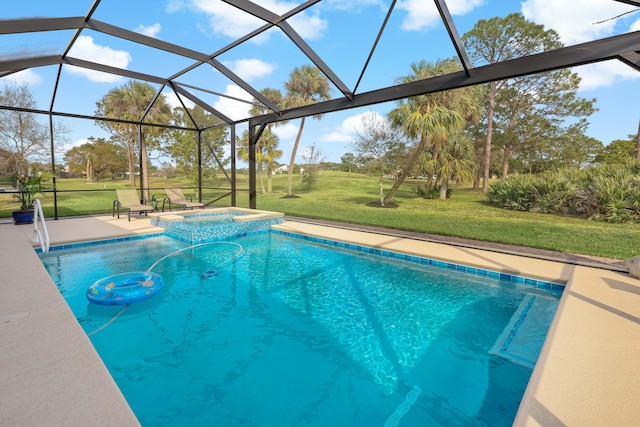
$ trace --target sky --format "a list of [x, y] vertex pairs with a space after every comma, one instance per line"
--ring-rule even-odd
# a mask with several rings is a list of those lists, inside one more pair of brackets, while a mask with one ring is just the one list
[[[352, 92], [360, 93], [391, 85], [400, 77], [411, 74], [410, 64], [423, 60], [432, 61], [456, 56], [433, 2], [421, 0], [399, 0], [368, 65], [367, 60], [391, 1], [371, 0], [323, 0], [288, 22]], [[93, 15], [94, 19], [208, 54], [215, 52], [264, 23], [218, 0], [104, 0]], [[447, 4], [460, 36], [470, 30], [477, 21], [519, 12], [527, 19], [557, 31], [564, 45], [572, 45], [640, 29], [640, 14], [631, 6], [611, 0], [448, 0]], [[582, 79], [578, 95], [588, 99], [595, 98], [598, 111], [589, 118], [590, 124], [587, 134], [607, 144], [637, 132], [639, 116], [640, 73], [618, 61], [573, 68]], [[0, 78], [0, 83], [27, 83], [34, 94], [39, 108], [47, 110], [53, 101], [54, 110], [89, 115], [94, 114], [96, 102], [110, 90], [126, 83], [128, 79], [66, 65], [60, 76], [56, 98], [52, 99], [58, 66], [39, 67]], [[278, 29], [272, 29], [219, 55], [217, 59], [258, 90], [269, 87], [284, 90], [284, 84], [293, 68], [310, 63]], [[194, 61], [156, 51], [91, 30], [84, 30], [69, 55], [135, 71], [168, 77], [189, 67]], [[325, 161], [338, 162], [343, 154], [350, 151], [363, 114], [385, 114], [395, 107], [394, 102], [327, 114], [318, 119], [307, 119], [296, 161], [301, 164], [303, 153], [313, 144], [320, 150]], [[234, 120], [248, 117], [249, 104], [236, 99], [251, 100], [251, 96], [237, 85], [209, 66], [200, 66], [179, 76], [178, 81], [186, 85], [207, 88], [213, 92], [192, 92]], [[0, 35], [0, 58], [59, 53], [65, 50], [75, 31], [56, 31], [39, 34]], [[64, 2], [45, 0], [11, 0], [0, 9], [0, 19], [82, 16], [90, 9], [93, 0], [68, 0]], [[65, 148], [82, 144], [90, 137], [109, 137], [93, 121], [65, 118], [62, 123], [71, 130]], [[295, 119], [275, 128], [283, 154], [280, 163], [288, 163], [300, 121]], [[303, 1], [253, 0], [256, 4], [283, 14]], [[172, 107], [180, 105], [178, 99], [168, 88], [163, 91]], [[331, 97], [342, 95], [334, 85]]]

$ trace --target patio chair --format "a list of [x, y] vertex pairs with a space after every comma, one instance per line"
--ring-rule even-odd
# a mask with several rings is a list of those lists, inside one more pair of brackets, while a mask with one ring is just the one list
[[192, 209], [196, 207], [203, 208], [205, 204], [198, 202], [193, 202], [191, 198], [187, 199], [180, 188], [165, 188], [165, 192], [167, 197], [163, 200], [162, 210], [164, 213], [165, 203], [168, 203], [169, 211], [171, 211], [171, 205], [181, 206], [187, 208]]
[[141, 202], [136, 189], [116, 189], [117, 199], [113, 203], [112, 216], [118, 215], [117, 216], [119, 220], [119, 214], [121, 209], [127, 209], [128, 219], [130, 221], [132, 211], [146, 214], [150, 211], [154, 211], [154, 207], [141, 203]]

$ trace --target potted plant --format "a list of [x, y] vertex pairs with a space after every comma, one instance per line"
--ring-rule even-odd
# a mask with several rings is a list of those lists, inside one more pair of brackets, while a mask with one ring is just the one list
[[37, 194], [41, 192], [44, 187], [42, 182], [44, 177], [42, 174], [29, 174], [31, 175], [17, 177], [17, 191], [14, 193], [14, 197], [20, 202], [20, 210], [12, 212], [13, 217], [15, 224], [28, 224], [33, 222], [34, 212], [34, 205]]

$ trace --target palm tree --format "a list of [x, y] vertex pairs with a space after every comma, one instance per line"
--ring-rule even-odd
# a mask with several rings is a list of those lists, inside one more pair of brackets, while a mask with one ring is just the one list
[[267, 181], [267, 193], [271, 194], [273, 190], [273, 172], [277, 164], [277, 160], [282, 157], [283, 153], [281, 149], [278, 148], [279, 142], [279, 137], [268, 128], [261, 136], [259, 142], [261, 161], [262, 165], [266, 167]]
[[[441, 150], [441, 146], [448, 138], [451, 133], [463, 129], [469, 120], [477, 120], [480, 113], [479, 105], [476, 101], [474, 88], [464, 88], [421, 95], [400, 101], [398, 106], [388, 114], [393, 125], [401, 128], [404, 134], [410, 139], [417, 141], [415, 148], [395, 182], [384, 198], [384, 204], [387, 205], [402, 183], [413, 171], [425, 151], [428, 147], [433, 154], [433, 161], [437, 162]], [[411, 64], [412, 74], [399, 79], [399, 83], [407, 83], [453, 72], [461, 69], [456, 60], [448, 59], [430, 63], [423, 61]]]
[[[259, 91], [262, 95], [274, 104], [280, 107], [282, 107], [284, 103], [282, 92], [278, 89], [270, 88], [265, 88]], [[271, 111], [269, 108], [260, 104], [258, 100], [254, 99], [254, 104], [250, 110], [250, 114], [253, 116], [261, 115], [270, 113]], [[277, 122], [273, 125], [277, 126], [281, 122]], [[268, 127], [271, 127], [272, 123], [269, 123]]]
[[[259, 180], [261, 184], [262, 194], [268, 194], [272, 193], [272, 178], [274, 167], [276, 164], [276, 160], [282, 156], [282, 150], [278, 149], [279, 138], [267, 127], [260, 137], [256, 145], [256, 166]], [[248, 131], [244, 131], [241, 138], [238, 139], [238, 155], [240, 159], [247, 161], [249, 157], [249, 150]], [[267, 188], [264, 184], [263, 174], [266, 166]]]
[[[323, 101], [329, 100], [331, 91], [328, 79], [323, 75], [319, 69], [310, 65], [303, 65], [302, 67], [294, 69], [289, 75], [289, 79], [285, 84], [287, 94], [285, 100], [285, 106], [289, 108], [299, 107]], [[288, 184], [287, 197], [293, 196], [292, 187], [292, 180], [296, 154], [303, 130], [305, 122], [305, 117], [302, 117], [297, 135], [292, 152], [288, 172]], [[312, 118], [320, 119], [321, 115], [317, 115]]]
[[[274, 133], [272, 128], [286, 122], [276, 122], [274, 123], [269, 123], [266, 130], [260, 137], [256, 147], [257, 152], [256, 155], [257, 166], [263, 194], [271, 194], [273, 186], [272, 181], [273, 170], [277, 160], [283, 155], [282, 150], [278, 149], [279, 141], [278, 136]], [[284, 103], [282, 92], [278, 89], [268, 88], [264, 88], [259, 92], [265, 97], [277, 106], [282, 107]], [[250, 115], [255, 116], [269, 113], [271, 110], [265, 106], [259, 104], [259, 101], [254, 99], [254, 105], [250, 110]], [[244, 160], [248, 160], [248, 143], [247, 136], [243, 135], [243, 144], [241, 156]], [[263, 181], [262, 172], [265, 166], [267, 175], [267, 188], [265, 189]]]
[[449, 135], [449, 137], [440, 147], [440, 151], [437, 156], [426, 156], [420, 169], [424, 171], [427, 176], [436, 176], [435, 182], [440, 188], [440, 193], [439, 197], [442, 201], [446, 199], [450, 181], [468, 181], [473, 179], [476, 168], [474, 146], [471, 139], [466, 133], [459, 131], [455, 131]]
[[[171, 111], [163, 96], [159, 96], [150, 108], [148, 108], [156, 93], [155, 89], [150, 84], [134, 81], [130, 81], [124, 85], [111, 90], [98, 102], [98, 110], [97, 114], [105, 117], [136, 122], [141, 120], [144, 113], [148, 110], [145, 120], [155, 123], [169, 123], [171, 116]], [[107, 127], [117, 135], [121, 137], [127, 150], [130, 184], [135, 186], [135, 164], [136, 142], [138, 138], [138, 124], [114, 122], [106, 122], [102, 124]], [[140, 152], [142, 167], [142, 173], [144, 177], [145, 197], [149, 199], [149, 180], [147, 146], [146, 141], [147, 137], [157, 137], [163, 132], [164, 128], [142, 126], [140, 143]]]

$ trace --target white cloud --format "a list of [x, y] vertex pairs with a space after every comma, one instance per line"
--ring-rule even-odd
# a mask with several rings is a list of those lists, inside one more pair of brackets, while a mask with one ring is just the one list
[[[198, 12], [208, 14], [210, 27], [214, 33], [233, 38], [241, 37], [265, 24], [266, 22], [226, 3], [220, 2], [213, 2], [206, 0], [192, 0], [191, 5]], [[305, 11], [288, 20], [291, 24], [302, 37], [310, 39], [320, 37], [327, 26], [327, 22], [319, 17], [317, 13], [311, 14]], [[254, 3], [277, 14], [283, 14], [296, 7], [298, 3], [274, 0], [255, 0]], [[263, 33], [262, 37], [251, 39], [255, 42], [262, 42], [269, 34]]]
[[279, 138], [281, 140], [294, 139], [299, 129], [299, 123], [298, 125], [291, 123], [285, 123], [285, 124], [273, 127], [272, 130]]
[[[179, 107], [183, 107], [178, 97], [173, 90], [164, 90], [163, 94], [168, 105], [173, 109]], [[181, 98], [187, 108], [193, 108], [195, 104], [190, 100], [183, 96]]]
[[185, 9], [186, 8], [185, 1], [183, 0], [169, 0], [165, 9], [167, 13], [174, 13]]
[[[249, 112], [251, 105], [247, 103], [238, 101], [224, 97], [220, 97], [213, 105], [214, 108], [233, 120], [240, 120], [249, 117]], [[225, 94], [229, 96], [250, 101], [254, 98], [253, 97], [237, 85], [230, 84], [226, 86]]]
[[[407, 15], [401, 24], [401, 28], [406, 31], [414, 31], [431, 28], [440, 21], [440, 16], [434, 2], [426, 2], [423, 0], [404, 0], [399, 2], [396, 8], [407, 12]], [[446, 2], [451, 15], [464, 15], [483, 4], [485, 0], [450, 0]]]
[[161, 24], [160, 23], [156, 23], [149, 26], [139, 25], [138, 27], [134, 29], [135, 32], [151, 37], [156, 37], [156, 35], [160, 32], [161, 28]]
[[[630, 24], [624, 19], [609, 19], [634, 9], [628, 5], [613, 1], [589, 0], [581, 0], [578, 8], [575, 0], [527, 0], [522, 3], [522, 12], [526, 19], [543, 25], [547, 29], [553, 29], [557, 31], [563, 44], [572, 45], [610, 36], [623, 32], [640, 30], [640, 19]], [[578, 73], [582, 79], [580, 89], [584, 91], [589, 91], [601, 87], [610, 86], [622, 80], [636, 79], [640, 77], [640, 73], [618, 61], [609, 61], [605, 63], [599, 63], [573, 68], [572, 71]]]
[[67, 151], [75, 147], [78, 147], [86, 143], [87, 143], [91, 142], [88, 139], [84, 138], [82, 138], [69, 143], [65, 143], [62, 148], [62, 150], [66, 152]]
[[26, 84], [33, 85], [41, 83], [42, 79], [40, 75], [36, 73], [31, 69], [27, 69], [25, 70], [11, 74], [3, 78], [2, 77], [2, 81], [10, 81], [18, 85]]
[[275, 70], [276, 66], [273, 64], [269, 64], [258, 59], [238, 59], [240, 60], [224, 62], [224, 64], [243, 79], [248, 82], [253, 80], [256, 78], [260, 78], [269, 75]]
[[[522, 3], [522, 12], [525, 19], [544, 25], [546, 29], [555, 29], [559, 34], [562, 42], [566, 45], [576, 44], [608, 36], [613, 34], [618, 20], [607, 20], [632, 9], [631, 6], [614, 1], [590, 0], [582, 0], [578, 2], [574, 0], [527, 0]], [[595, 23], [605, 20], [607, 21], [597, 24]]]
[[[225, 97], [219, 97], [217, 101], [211, 103], [211, 106], [218, 111], [234, 120], [243, 119], [249, 117], [250, 104]], [[253, 97], [238, 86], [233, 84], [226, 85], [225, 95], [232, 97], [249, 101], [253, 100]], [[162, 91], [167, 103], [171, 108], [182, 107], [176, 94], [169, 90]], [[192, 108], [196, 105], [186, 97], [180, 96], [187, 108]]]
[[356, 12], [360, 12], [363, 7], [370, 6], [379, 6], [385, 11], [388, 7], [380, 0], [327, 0], [326, 3], [331, 7], [337, 10]]
[[314, 40], [322, 38], [328, 26], [328, 22], [320, 17], [317, 11], [311, 15], [304, 13], [298, 14], [288, 20], [288, 21], [292, 27], [301, 37], [307, 40]]
[[578, 73], [582, 79], [580, 83], [580, 91], [589, 91], [619, 83], [623, 80], [635, 80], [640, 79], [640, 73], [636, 70], [625, 64], [617, 60], [613, 60], [605, 62], [591, 64], [573, 68], [572, 71]]
[[337, 127], [332, 131], [320, 137], [320, 142], [332, 142], [351, 143], [354, 139], [357, 132], [362, 131], [363, 117], [373, 115], [373, 117], [382, 119], [382, 117], [379, 113], [372, 111], [368, 111], [357, 115], [348, 117]]
[[[131, 56], [127, 51], [115, 50], [107, 46], [102, 46], [94, 43], [93, 38], [88, 36], [79, 36], [69, 54], [69, 56], [85, 60], [119, 68], [126, 69], [131, 60]], [[119, 81], [122, 78], [119, 76], [78, 67], [69, 66], [66, 69], [69, 73], [81, 75], [94, 82], [107, 82], [111, 83]]]

